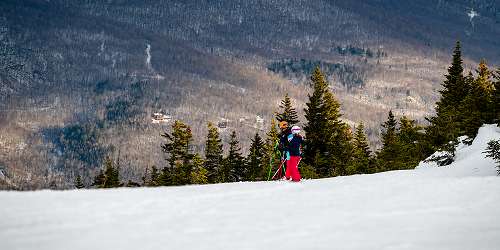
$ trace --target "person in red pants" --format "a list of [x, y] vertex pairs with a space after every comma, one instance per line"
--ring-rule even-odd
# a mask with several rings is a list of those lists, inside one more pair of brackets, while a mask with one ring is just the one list
[[301, 158], [301, 150], [303, 139], [300, 133], [300, 127], [294, 125], [291, 130], [292, 133], [288, 137], [288, 148], [289, 158], [287, 161], [287, 166], [285, 176], [287, 180], [291, 180], [297, 182], [301, 180], [300, 172], [299, 172], [298, 168]]

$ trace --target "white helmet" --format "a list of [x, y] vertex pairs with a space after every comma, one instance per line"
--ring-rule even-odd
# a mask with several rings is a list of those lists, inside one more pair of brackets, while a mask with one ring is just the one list
[[302, 131], [301, 130], [299, 126], [293, 126], [291, 129], [292, 134], [296, 135], [294, 134], [298, 134]]

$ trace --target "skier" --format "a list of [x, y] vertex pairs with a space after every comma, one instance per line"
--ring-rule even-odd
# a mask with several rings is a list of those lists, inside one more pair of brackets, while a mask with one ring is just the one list
[[280, 152], [282, 157], [281, 162], [281, 168], [278, 173], [278, 179], [281, 178], [282, 174], [281, 169], [287, 169], [286, 168], [286, 163], [290, 156], [288, 150], [288, 146], [289, 142], [288, 140], [288, 136], [291, 135], [291, 130], [288, 126], [288, 124], [286, 121], [282, 121], [279, 123], [279, 127], [281, 131], [281, 132], [279, 136], [279, 141], [278, 148]]
[[289, 157], [287, 161], [287, 166], [286, 170], [285, 177], [288, 181], [291, 178], [292, 181], [297, 182], [301, 179], [300, 173], [298, 170], [298, 164], [300, 163], [302, 152], [302, 147], [303, 139], [300, 133], [300, 127], [294, 125], [291, 130], [291, 134], [287, 136], [288, 145], [288, 149]]

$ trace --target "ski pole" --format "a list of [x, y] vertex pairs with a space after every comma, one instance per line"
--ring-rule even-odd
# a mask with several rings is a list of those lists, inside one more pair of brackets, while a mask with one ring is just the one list
[[270, 167], [269, 165], [268, 177], [267, 180], [269, 181], [271, 177], [272, 167], [274, 164], [274, 153], [273, 153], [270, 159], [270, 165], [269, 163]]
[[274, 180], [276, 176], [280, 171], [281, 170], [283, 165], [286, 160], [287, 159], [283, 159], [280, 164], [280, 165], [278, 169], [275, 173], [272, 178]]

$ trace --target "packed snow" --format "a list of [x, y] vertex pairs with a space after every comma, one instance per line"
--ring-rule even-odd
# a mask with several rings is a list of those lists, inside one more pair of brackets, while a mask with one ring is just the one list
[[461, 145], [457, 152], [455, 163], [444, 168], [422, 163], [416, 170], [394, 171], [369, 175], [360, 175], [314, 180], [306, 180], [299, 183], [277, 182], [234, 183], [196, 186], [102, 190], [44, 191], [30, 192], [0, 192], [0, 248], [8, 250], [23, 249], [201, 249], [427, 249], [500, 249], [500, 177], [496, 176], [494, 162], [482, 154], [489, 140], [500, 138], [500, 129], [495, 126], [488, 125], [481, 128], [478, 136], [470, 146]]

